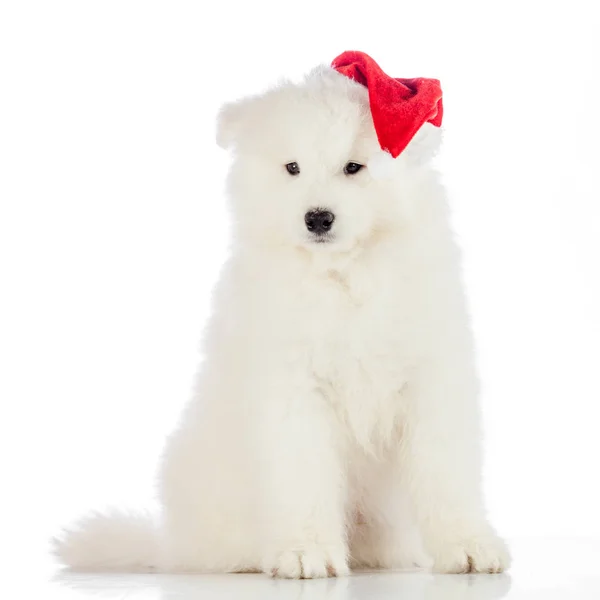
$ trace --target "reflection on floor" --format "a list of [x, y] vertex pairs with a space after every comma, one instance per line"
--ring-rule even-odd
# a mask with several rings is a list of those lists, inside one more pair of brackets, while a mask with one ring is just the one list
[[[355, 573], [349, 578], [308, 581], [290, 581], [274, 580], [262, 575], [151, 575], [56, 573], [47, 581], [32, 585], [31, 597], [50, 599], [79, 600], [101, 598], [109, 600], [193, 600], [220, 598], [263, 600], [359, 600], [438, 600], [563, 599], [567, 600], [600, 599], [600, 540], [583, 539], [559, 540], [529, 539], [512, 542], [515, 564], [510, 574], [494, 575], [440, 575], [428, 573], [388, 572], [371, 572]], [[34, 583], [34, 577], [26, 583]]]

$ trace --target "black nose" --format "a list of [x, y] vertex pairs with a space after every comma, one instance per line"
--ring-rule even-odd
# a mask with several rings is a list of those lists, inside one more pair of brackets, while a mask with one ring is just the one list
[[334, 214], [328, 211], [320, 210], [313, 210], [305, 213], [305, 223], [307, 228], [311, 233], [319, 235], [327, 233], [331, 228], [335, 219]]

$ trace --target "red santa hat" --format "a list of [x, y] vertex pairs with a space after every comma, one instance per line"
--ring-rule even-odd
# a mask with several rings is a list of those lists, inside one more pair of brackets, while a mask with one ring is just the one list
[[393, 165], [393, 161], [406, 147], [424, 123], [430, 123], [437, 127], [441, 126], [443, 113], [441, 88], [439, 80], [424, 78], [394, 78], [386, 75], [376, 62], [367, 54], [356, 51], [346, 51], [333, 60], [332, 67], [340, 73], [367, 87], [373, 122], [382, 151], [370, 160], [367, 166], [374, 177], [385, 177]]

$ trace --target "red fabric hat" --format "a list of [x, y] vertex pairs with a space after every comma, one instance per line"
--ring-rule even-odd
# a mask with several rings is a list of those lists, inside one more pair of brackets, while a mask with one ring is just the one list
[[427, 122], [439, 127], [443, 120], [442, 93], [440, 83], [438, 79], [419, 78], [409, 79], [393, 78], [385, 74], [376, 62], [367, 54], [356, 51], [346, 51], [333, 60], [331, 67], [368, 88], [370, 106], [374, 125], [381, 148], [395, 158], [403, 151], [423, 124]]

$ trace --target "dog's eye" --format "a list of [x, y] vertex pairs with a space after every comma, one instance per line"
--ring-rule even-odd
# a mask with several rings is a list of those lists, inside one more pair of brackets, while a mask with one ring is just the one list
[[294, 176], [299, 174], [300, 170], [299, 166], [297, 162], [290, 162], [292, 163], [287, 163], [285, 166], [289, 174]]
[[344, 169], [344, 173], [348, 175], [352, 175], [357, 173], [362, 169], [363, 165], [360, 164], [355, 162], [349, 162], [345, 165]]

